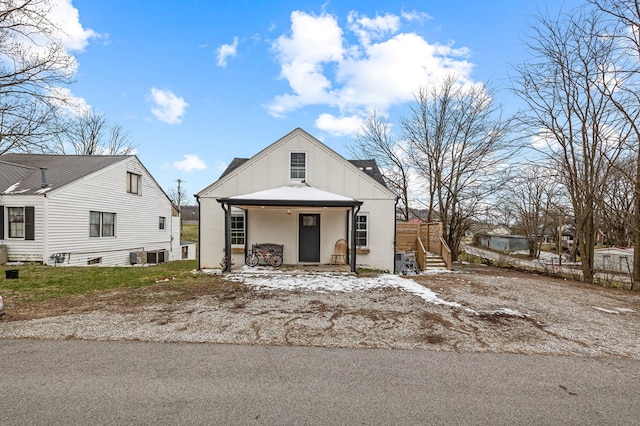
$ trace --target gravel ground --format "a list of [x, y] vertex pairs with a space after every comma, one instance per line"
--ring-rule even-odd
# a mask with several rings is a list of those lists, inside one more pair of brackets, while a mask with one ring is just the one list
[[[242, 273], [229, 278], [213, 276], [207, 286], [183, 286], [161, 285], [140, 289], [108, 292], [34, 307], [29, 311], [10, 313], [0, 322], [0, 338], [118, 340], [247, 344], [438, 350], [475, 352], [503, 352], [606, 357], [611, 356], [640, 359], [640, 294], [489, 267], [466, 267], [453, 273], [413, 276], [409, 279], [433, 291], [438, 298], [435, 302], [403, 288], [381, 286], [367, 289], [365, 285], [354, 291], [337, 291], [297, 289], [287, 290], [258, 288]], [[260, 278], [283, 282], [300, 272], [291, 271]], [[373, 280], [374, 276], [360, 276], [351, 280]]]

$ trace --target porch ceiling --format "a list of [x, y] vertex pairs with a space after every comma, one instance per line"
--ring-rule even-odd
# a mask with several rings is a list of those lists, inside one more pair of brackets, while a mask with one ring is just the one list
[[310, 186], [283, 186], [283, 187], [246, 194], [216, 199], [219, 203], [236, 206], [269, 206], [292, 207], [300, 206], [311, 207], [354, 207], [362, 205], [362, 202], [348, 197], [321, 190]]

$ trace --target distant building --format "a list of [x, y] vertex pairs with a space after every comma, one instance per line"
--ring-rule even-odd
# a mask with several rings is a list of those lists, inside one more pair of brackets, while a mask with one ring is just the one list
[[623, 273], [632, 273], [633, 269], [634, 255], [634, 251], [633, 247], [627, 248], [620, 248], [612, 247], [610, 248], [595, 249], [594, 254], [594, 268], [598, 270]]
[[529, 242], [527, 238], [523, 236], [507, 235], [481, 234], [476, 234], [474, 237], [474, 244], [479, 247], [486, 247], [498, 251], [507, 252], [505, 253], [527, 250], [529, 250]]
[[199, 211], [198, 206], [185, 205], [181, 207], [181, 216], [182, 224], [197, 225], [199, 220]]

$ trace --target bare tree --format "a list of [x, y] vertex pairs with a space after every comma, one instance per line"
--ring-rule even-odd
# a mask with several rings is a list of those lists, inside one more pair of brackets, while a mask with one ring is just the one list
[[428, 221], [436, 210], [443, 225], [445, 239], [455, 259], [462, 238], [474, 216], [483, 209], [486, 197], [495, 192], [503, 175], [505, 159], [510, 155], [506, 139], [510, 121], [502, 119], [494, 103], [491, 91], [479, 85], [463, 86], [454, 77], [449, 77], [438, 86], [429, 89], [421, 88], [416, 95], [416, 103], [409, 118], [402, 120], [404, 137], [409, 143], [413, 166], [426, 186], [428, 193]]
[[12, 149], [25, 151], [42, 150], [47, 144], [48, 139], [59, 129], [55, 124], [55, 111], [57, 106], [67, 101], [53, 87], [70, 83], [75, 65], [74, 58], [67, 53], [61, 44], [53, 35], [59, 30], [48, 18], [50, 8], [50, 0], [0, 0], [0, 154]]
[[168, 192], [168, 196], [172, 202], [178, 209], [180, 212], [181, 207], [188, 204], [189, 199], [187, 195], [187, 191], [185, 189], [182, 185], [184, 181], [180, 179], [176, 179], [177, 185], [176, 187], [171, 187]]
[[103, 114], [90, 111], [74, 117], [69, 120], [64, 130], [57, 135], [57, 145], [54, 150], [63, 154], [70, 153], [78, 155], [125, 155], [133, 153], [135, 149], [135, 145], [130, 138], [127, 131], [119, 124], [114, 125], [110, 125]]
[[636, 158], [632, 155], [628, 155], [617, 161], [612, 171], [610, 179], [607, 183], [607, 187], [603, 201], [602, 212], [602, 222], [601, 229], [607, 237], [607, 243], [611, 245], [624, 246], [628, 246], [633, 245], [636, 232], [634, 221], [636, 215], [634, 207], [637, 201], [637, 193], [635, 192]]
[[622, 50], [622, 57], [632, 59], [627, 61], [623, 60], [624, 66], [616, 68], [616, 77], [628, 78], [633, 84], [626, 86], [627, 102], [617, 100], [614, 92], [608, 87], [603, 87], [605, 95], [609, 96], [628, 122], [635, 140], [636, 163], [635, 167], [633, 217], [634, 223], [633, 229], [634, 235], [634, 255], [633, 276], [634, 282], [640, 282], [640, 145], [640, 92], [640, 0], [587, 0], [601, 12], [611, 19], [612, 25], [607, 33], [619, 41], [618, 45]]
[[528, 238], [530, 255], [538, 258], [542, 239], [542, 235], [547, 225], [552, 221], [551, 216], [559, 199], [558, 186], [552, 177], [548, 175], [548, 170], [540, 166], [531, 166], [522, 168], [520, 175], [512, 178], [502, 195], [502, 206], [506, 209], [511, 209], [515, 212], [516, 220], [516, 230]]
[[591, 283], [594, 277], [593, 258], [596, 231], [602, 202], [613, 165], [624, 150], [628, 139], [629, 127], [609, 97], [603, 94], [601, 85], [608, 84], [612, 93], [621, 94], [614, 86], [621, 87], [625, 83], [624, 79], [612, 78], [608, 73], [610, 65], [614, 62], [617, 45], [614, 38], [606, 36], [606, 29], [600, 17], [584, 9], [578, 9], [567, 15], [560, 15], [556, 18], [540, 15], [534, 23], [528, 46], [532, 58], [517, 67], [518, 74], [514, 91], [529, 107], [519, 115], [533, 136], [537, 135], [539, 152], [543, 154], [547, 164], [556, 169], [570, 197], [576, 224], [576, 232], [582, 264], [583, 279]]
[[355, 139], [349, 147], [350, 152], [358, 159], [374, 159], [381, 169], [384, 179], [391, 190], [397, 194], [400, 199], [402, 220], [406, 221], [410, 220], [409, 191], [409, 180], [410, 166], [407, 160], [406, 155], [399, 141], [392, 136], [390, 123], [374, 109], [369, 115], [358, 132]]

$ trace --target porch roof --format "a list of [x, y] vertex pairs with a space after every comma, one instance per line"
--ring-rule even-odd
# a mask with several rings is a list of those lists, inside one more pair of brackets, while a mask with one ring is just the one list
[[325, 191], [309, 186], [284, 186], [282, 187], [246, 194], [216, 199], [223, 204], [238, 206], [278, 206], [335, 207], [354, 207], [362, 205], [362, 202], [345, 196]]

